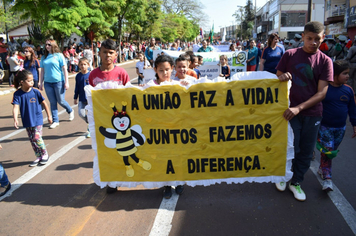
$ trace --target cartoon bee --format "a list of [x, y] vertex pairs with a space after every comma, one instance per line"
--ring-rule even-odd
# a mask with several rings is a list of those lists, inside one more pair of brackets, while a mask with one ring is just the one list
[[105, 128], [102, 126], [100, 126], [99, 131], [105, 138], [104, 142], [106, 147], [111, 148], [116, 148], [117, 152], [122, 156], [126, 169], [126, 174], [129, 178], [134, 176], [134, 170], [129, 162], [129, 156], [141, 167], [146, 170], [151, 170], [151, 165], [149, 162], [139, 159], [135, 154], [137, 150], [136, 146], [143, 145], [145, 141], [145, 137], [142, 133], [142, 129], [139, 125], [135, 125], [130, 128], [131, 122], [130, 118], [126, 112], [126, 108], [127, 102], [122, 102], [123, 107], [121, 112], [118, 112], [116, 108], [114, 102], [109, 105], [113, 109], [114, 113], [111, 120], [114, 129], [110, 128]]

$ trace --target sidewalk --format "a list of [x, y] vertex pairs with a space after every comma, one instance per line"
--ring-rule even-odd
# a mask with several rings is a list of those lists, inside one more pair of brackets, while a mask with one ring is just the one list
[[3, 95], [11, 93], [15, 91], [15, 88], [14, 87], [10, 87], [8, 83], [9, 82], [3, 82], [3, 84], [0, 84], [0, 96]]
[[[0, 86], [0, 96], [3, 95], [10, 94], [8, 93], [12, 93], [16, 90], [15, 89], [14, 87], [10, 87], [8, 81], [3, 81], [2, 85], [1, 83]], [[135, 62], [139, 61], [135, 59], [133, 60], [131, 60], [120, 63], [116, 63], [115, 65], [122, 65], [134, 62]], [[71, 78], [75, 78], [75, 77], [77, 73], [74, 74], [70, 73], [68, 75], [69, 79]]]

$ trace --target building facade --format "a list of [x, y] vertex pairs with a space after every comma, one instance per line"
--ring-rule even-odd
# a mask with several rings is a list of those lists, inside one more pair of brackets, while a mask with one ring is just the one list
[[[304, 26], [307, 22], [308, 8], [308, 0], [269, 0], [264, 6], [260, 8], [256, 15], [256, 22], [257, 40], [266, 40], [271, 33], [278, 33], [281, 38], [286, 38], [290, 39], [294, 38], [294, 35], [298, 33], [299, 34], [303, 32]], [[323, 22], [324, 20], [324, 0], [313, 0], [311, 8], [311, 20]]]

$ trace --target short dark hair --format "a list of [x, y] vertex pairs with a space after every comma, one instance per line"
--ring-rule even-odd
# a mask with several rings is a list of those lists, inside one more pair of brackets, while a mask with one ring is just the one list
[[191, 61], [191, 55], [188, 54], [188, 53], [184, 53], [180, 55], [179, 58], [183, 58], [188, 61]]
[[190, 60], [190, 56], [186, 54], [187, 55], [181, 54], [175, 61], [175, 66], [178, 62], [185, 61], [187, 62], [187, 66], [190, 64], [188, 63]]
[[334, 76], [338, 76], [339, 75], [344, 71], [348, 69], [349, 69], [350, 66], [348, 61], [344, 60], [337, 60], [333, 62]]
[[190, 57], [191, 63], [194, 63], [195, 59], [196, 58], [197, 58], [199, 57], [195, 55], [191, 55]]
[[194, 52], [190, 50], [188, 51], [185, 52], [185, 53], [191, 56], [194, 55]]
[[117, 46], [116, 47], [116, 42], [111, 39], [106, 39], [108, 40], [104, 40], [101, 45], [102, 48], [104, 48], [112, 50], [116, 50]]
[[312, 22], [308, 22], [304, 27], [304, 34], [309, 32], [313, 33], [317, 33], [318, 34], [322, 32], [324, 32], [324, 26], [321, 22], [315, 21], [310, 21]]

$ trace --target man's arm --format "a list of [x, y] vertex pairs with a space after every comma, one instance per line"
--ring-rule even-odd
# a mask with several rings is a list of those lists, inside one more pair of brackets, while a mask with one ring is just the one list
[[[328, 87], [328, 82], [323, 80], [319, 80], [318, 85], [318, 91], [310, 98], [306, 101], [294, 107], [289, 108], [284, 112], [283, 117], [287, 120], [291, 120], [294, 116], [298, 115], [301, 111], [309, 108], [313, 106], [324, 99], [326, 95]], [[277, 71], [277, 75], [281, 82], [282, 81], [287, 81], [292, 79], [292, 77], [289, 72], [285, 73], [280, 72], [282, 71]]]

